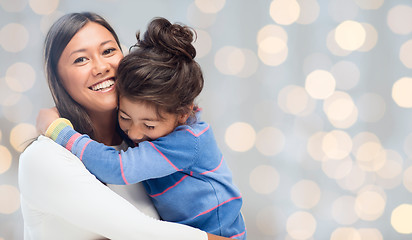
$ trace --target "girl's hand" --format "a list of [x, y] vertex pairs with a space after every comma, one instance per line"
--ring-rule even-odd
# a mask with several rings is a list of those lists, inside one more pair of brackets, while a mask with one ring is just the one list
[[39, 133], [44, 135], [47, 130], [47, 129], [53, 121], [59, 118], [60, 118], [60, 116], [56, 107], [52, 107], [54, 108], [45, 109], [41, 109], [38, 114], [36, 121], [36, 128]]

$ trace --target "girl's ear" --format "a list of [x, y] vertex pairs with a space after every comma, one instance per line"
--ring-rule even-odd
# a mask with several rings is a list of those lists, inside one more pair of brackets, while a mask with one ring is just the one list
[[190, 104], [192, 105], [188, 106], [189, 110], [190, 111], [186, 111], [188, 112], [184, 114], [179, 114], [178, 117], [178, 122], [179, 124], [183, 124], [186, 123], [187, 120], [190, 116], [193, 110], [194, 104]]

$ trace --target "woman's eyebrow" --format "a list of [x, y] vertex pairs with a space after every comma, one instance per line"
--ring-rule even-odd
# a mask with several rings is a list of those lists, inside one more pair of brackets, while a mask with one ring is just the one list
[[[87, 50], [84, 48], [76, 50], [75, 50], [72, 52], [71, 52], [69, 56], [70, 56], [76, 53], [80, 52], [84, 52]], [[113, 40], [108, 40], [103, 42], [99, 45], [102, 46], [103, 46], [108, 43], [113, 42]]]

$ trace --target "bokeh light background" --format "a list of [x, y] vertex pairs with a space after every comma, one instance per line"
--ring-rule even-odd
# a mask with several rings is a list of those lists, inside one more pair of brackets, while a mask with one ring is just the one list
[[24, 147], [24, 141], [35, 135], [35, 118], [39, 109], [53, 104], [44, 76], [42, 60], [42, 44], [49, 25], [64, 13], [89, 10], [99, 13], [109, 21], [118, 33], [124, 50], [135, 43], [134, 33], [138, 30], [143, 30], [154, 16], [163, 16], [174, 22], [181, 22], [196, 28], [198, 35], [196, 46], [198, 52], [197, 59], [203, 68], [206, 82], [198, 103], [204, 110], [203, 118], [211, 123], [217, 139], [234, 174], [234, 179], [245, 197], [243, 210], [250, 240], [301, 240], [306, 239], [355, 240], [412, 239], [412, 231], [412, 4], [411, 0], [261, 0], [257, 1], [239, 0], [137, 0], [0, 0], [0, 240], [23, 239], [23, 222], [20, 209], [17, 176], [19, 155]]

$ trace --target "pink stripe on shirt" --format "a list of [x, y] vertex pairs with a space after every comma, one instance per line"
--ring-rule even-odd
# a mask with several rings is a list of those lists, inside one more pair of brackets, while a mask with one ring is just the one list
[[91, 139], [87, 142], [86, 143], [83, 148], [81, 152], [80, 157], [79, 157], [82, 162], [82, 156], [83, 158], [84, 151], [87, 146], [92, 140]]
[[212, 208], [201, 213], [192, 218], [193, 219], [194, 219], [200, 216], [210, 212], [215, 209], [229, 202], [234, 200], [239, 199], [242, 197], [240, 196], [236, 196], [238, 197], [233, 197], [220, 204], [216, 205], [218, 206], [212, 207]]
[[184, 176], [178, 181], [173, 185], [163, 191], [163, 192], [151, 195], [148, 196], [152, 197], [156, 197], [161, 195], [165, 193], [171, 189], [175, 187], [179, 184], [186, 178], [190, 175], [186, 175]]
[[126, 185], [129, 185], [128, 181], [127, 181], [124, 173], [122, 159], [121, 154], [119, 154], [119, 159], [121, 174], [124, 181]]
[[164, 159], [177, 171], [181, 171], [181, 169], [177, 168], [162, 152], [156, 148], [154, 144], [151, 142], [149, 142], [150, 145], [158, 152], [159, 152]]
[[68, 141], [66, 145], [66, 149], [70, 151], [71, 151], [71, 149], [76, 139], [82, 135], [79, 133], [75, 133], [77, 134], [72, 135]]
[[205, 175], [205, 174], [213, 172], [220, 168], [221, 165], [223, 161], [223, 155], [220, 162], [220, 163], [215, 169], [208, 171], [206, 171], [202, 173], [199, 174], [204, 175]]
[[192, 131], [190, 129], [186, 129], [186, 130], [196, 137], [198, 137], [208, 130], [210, 126], [208, 125], [207, 127], [197, 134], [196, 134]]

